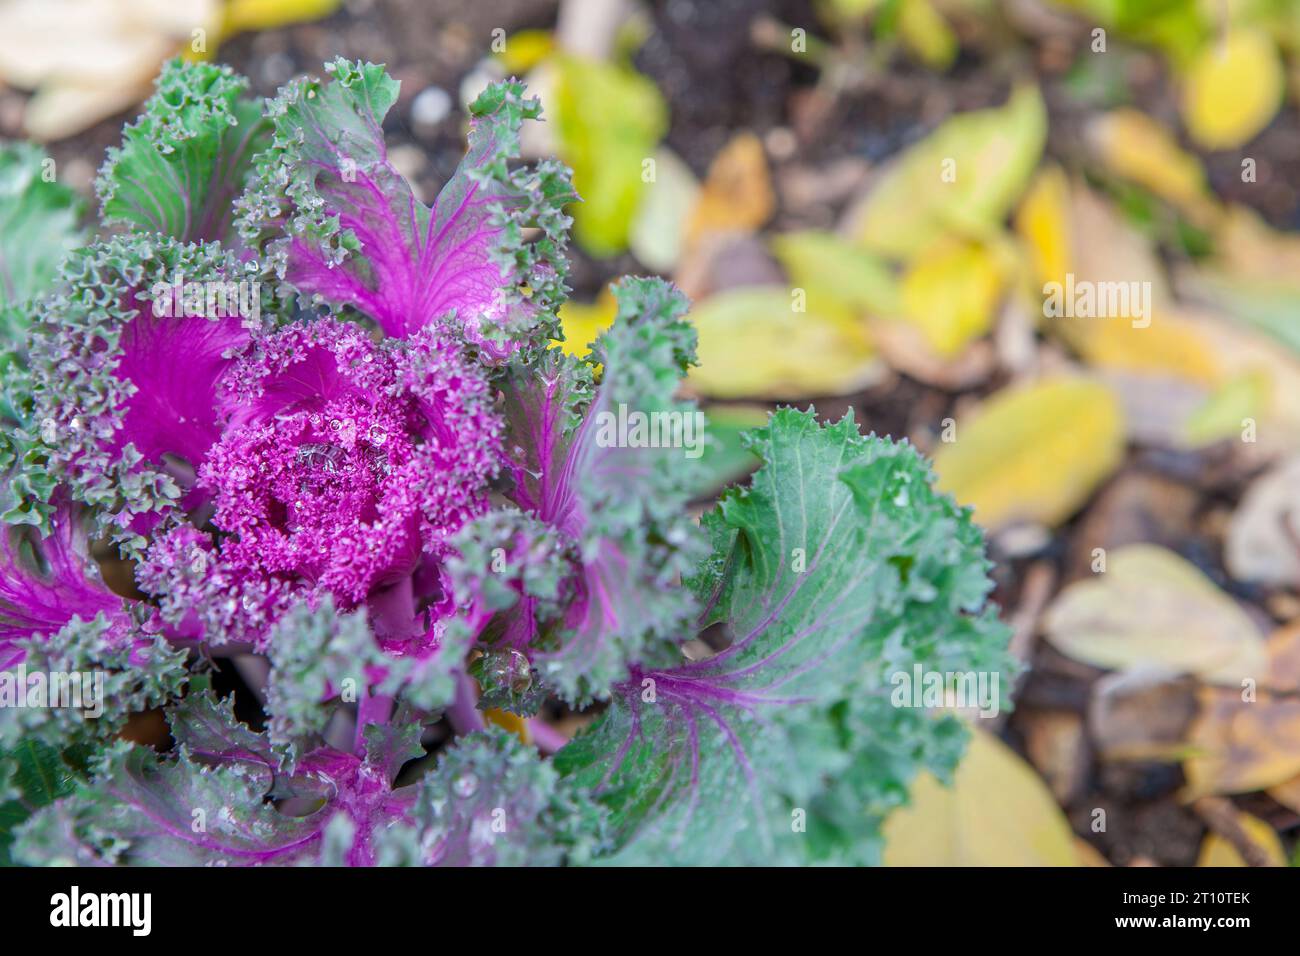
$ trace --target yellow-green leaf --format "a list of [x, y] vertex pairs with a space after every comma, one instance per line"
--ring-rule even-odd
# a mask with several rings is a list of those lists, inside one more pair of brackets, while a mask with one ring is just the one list
[[225, 6], [225, 33], [230, 34], [246, 31], [268, 30], [294, 23], [318, 19], [328, 16], [340, 7], [340, 0], [228, 0]]
[[1101, 162], [1115, 174], [1138, 184], [1186, 211], [1204, 216], [1210, 208], [1206, 175], [1198, 159], [1180, 148], [1170, 131], [1153, 119], [1136, 109], [1126, 108], [1113, 111], [1095, 119], [1088, 126], [1087, 135]]
[[530, 71], [554, 51], [556, 45], [554, 37], [550, 31], [538, 29], [528, 29], [519, 31], [509, 36], [503, 50], [496, 54], [497, 59], [508, 75], [522, 76]]
[[617, 303], [610, 288], [606, 287], [594, 303], [584, 303], [570, 299], [560, 307], [558, 314], [565, 339], [558, 344], [564, 351], [579, 357], [584, 357], [590, 352], [590, 346], [615, 320], [617, 309]]
[[890, 866], [1076, 866], [1078, 859], [1070, 826], [1041, 779], [1025, 762], [992, 735], [976, 729], [949, 789], [929, 774], [919, 775], [910, 792], [910, 804], [894, 812], [885, 823], [884, 863]]
[[645, 192], [629, 231], [629, 244], [636, 258], [648, 268], [661, 273], [671, 273], [683, 252], [688, 224], [700, 195], [700, 184], [684, 161], [664, 145], [655, 152], [655, 174], [653, 182], [645, 186]]
[[879, 7], [884, 0], [825, 0], [821, 5], [824, 18], [835, 20], [850, 21], [860, 21]]
[[1071, 201], [1069, 180], [1059, 166], [1049, 165], [1040, 171], [1027, 191], [1016, 213], [1015, 220], [1016, 231], [1029, 250], [1037, 281], [1043, 284], [1054, 282], [1062, 283], [1073, 262], [1071, 243]]
[[806, 311], [799, 311], [797, 291], [781, 286], [760, 286], [724, 291], [697, 304], [691, 316], [697, 328], [699, 366], [691, 371], [688, 383], [699, 392], [721, 398], [758, 397], [791, 399], [851, 393], [877, 380], [881, 369], [864, 323], [850, 313], [806, 300]]
[[898, 21], [899, 35], [909, 50], [928, 66], [942, 70], [947, 69], [955, 60], [959, 46], [956, 35], [948, 23], [929, 0], [902, 0]]
[[1094, 666], [1118, 670], [1142, 668], [1192, 674], [1208, 682], [1238, 686], [1243, 678], [1262, 679], [1267, 666], [1266, 643], [1245, 611], [1194, 566], [1170, 550], [1156, 545], [1134, 544], [1106, 554], [1106, 570], [1090, 579], [1076, 581], [1059, 594], [1046, 613], [1044, 624], [1047, 640], [1061, 653]]
[[772, 251], [784, 268], [792, 286], [807, 290], [810, 300], [830, 299], [853, 311], [879, 316], [892, 316], [900, 311], [897, 283], [887, 265], [876, 257], [835, 234], [814, 230], [781, 234], [771, 241]]
[[1186, 77], [1183, 101], [1183, 114], [1189, 133], [1203, 147], [1216, 150], [1236, 148], [1253, 138], [1269, 123], [1281, 105], [1285, 84], [1284, 70], [1276, 45], [1264, 32], [1240, 27], [1206, 44], [1193, 60]]
[[584, 247], [595, 256], [613, 256], [627, 247], [629, 229], [639, 205], [651, 185], [643, 178], [668, 123], [666, 102], [653, 82], [629, 67], [565, 55], [547, 61], [555, 67], [555, 126], [561, 157], [573, 169], [575, 186], [583, 201], [573, 206], [575, 236]]
[[942, 444], [933, 458], [940, 488], [952, 494], [959, 504], [974, 506], [976, 520], [991, 529], [1024, 520], [1053, 526], [1073, 514], [1120, 462], [1124, 447], [1124, 423], [1119, 401], [1106, 386], [1087, 377], [1061, 376], [1009, 389], [995, 395], [969, 419], [956, 422], [954, 442]]
[[1273, 388], [1272, 379], [1265, 369], [1250, 369], [1237, 374], [1226, 381], [1183, 423], [1184, 439], [1188, 447], [1197, 448], [1231, 437], [1240, 438], [1246, 418], [1259, 419], [1268, 409]]
[[1040, 158], [1046, 137], [1047, 121], [1045, 108], [1036, 86], [1018, 88], [1005, 106], [957, 115], [947, 120], [931, 135], [905, 153], [882, 176], [851, 216], [855, 236], [869, 251], [905, 260], [921, 251], [950, 231], [980, 239], [1000, 224], [1020, 196]]
[[920, 329], [928, 343], [941, 358], [952, 358], [961, 353], [969, 342], [985, 334], [991, 327], [1003, 285], [1003, 270], [994, 254], [980, 244], [953, 241], [940, 243], [917, 258], [903, 276], [901, 291], [903, 311], [909, 321]]

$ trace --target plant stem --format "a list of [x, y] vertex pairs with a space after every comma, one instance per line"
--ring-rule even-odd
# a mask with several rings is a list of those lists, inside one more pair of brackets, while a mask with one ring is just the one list
[[368, 724], [386, 724], [390, 717], [393, 700], [391, 696], [379, 694], [373, 695], [364, 690], [358, 705], [356, 725], [354, 733], [353, 750], [358, 756], [364, 756], [364, 730]]
[[485, 729], [481, 712], [477, 708], [478, 693], [474, 681], [464, 670], [457, 672], [457, 687], [455, 699], [446, 712], [447, 718], [457, 734], [465, 734]]
[[569, 739], [565, 734], [539, 718], [533, 717], [526, 720], [529, 736], [543, 754], [551, 754], [557, 751], [567, 744]]

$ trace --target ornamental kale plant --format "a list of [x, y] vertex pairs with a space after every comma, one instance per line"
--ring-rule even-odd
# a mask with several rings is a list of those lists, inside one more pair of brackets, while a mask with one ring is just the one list
[[[610, 441], [603, 422], [621, 410], [679, 423], [696, 408], [676, 395], [696, 352], [685, 299], [664, 280], [631, 277], [617, 284], [617, 319], [580, 360], [555, 347], [566, 290], [569, 171], [556, 162], [519, 163], [519, 131], [541, 111], [517, 81], [495, 84], [471, 105], [466, 157], [429, 206], [390, 162], [382, 128], [399, 88], [381, 66], [337, 60], [262, 103], [229, 68], [174, 62], [99, 173], [100, 230], [83, 234], [81, 205], [32, 146], [0, 152], [0, 317], [5, 328], [0, 583], [0, 852], [24, 864], [554, 864], [877, 863], [883, 822], [921, 768], [948, 775], [964, 743], [959, 720], [890, 704], [891, 673], [1004, 669], [1006, 633], [991, 606], [982, 535], [965, 512], [932, 488], [929, 466], [911, 447], [784, 407], [747, 439], [763, 463], [747, 486], [731, 488], [697, 521], [689, 515], [689, 456], [663, 442]], [[213, 687], [222, 659], [238, 660], [261, 709], [248, 724]], [[132, 713], [162, 709], [171, 743], [149, 747], [121, 734]], [[135, 585], [106, 586], [90, 549], [128, 561]], [[542, 710], [580, 714], [588, 726], [567, 742]]]

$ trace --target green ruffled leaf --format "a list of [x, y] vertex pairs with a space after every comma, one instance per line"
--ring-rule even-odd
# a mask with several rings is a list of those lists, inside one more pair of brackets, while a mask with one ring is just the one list
[[280, 773], [269, 739], [235, 720], [232, 698], [217, 700], [205, 678], [198, 678], [185, 699], [167, 714], [176, 750], [167, 756], [120, 740], [106, 748], [92, 766], [92, 779], [35, 815], [18, 830], [15, 858], [32, 865], [160, 865], [373, 864], [372, 836], [403, 819], [414, 792], [392, 791], [392, 779], [403, 762], [419, 754], [419, 722], [403, 722], [389, 729], [367, 728], [367, 758], [321, 748], [304, 757], [297, 773]]
[[119, 741], [107, 748], [96, 762], [93, 781], [29, 819], [18, 831], [14, 857], [30, 865], [146, 865], [179, 866], [289, 862], [303, 853], [321, 825], [316, 814], [295, 818], [282, 813], [264, 799], [270, 790], [271, 777], [261, 766], [239, 763], [204, 766], [183, 748], [174, 759], [161, 758], [149, 748]]
[[184, 242], [231, 239], [234, 201], [245, 188], [254, 156], [270, 139], [270, 124], [262, 117], [262, 100], [246, 96], [249, 82], [226, 66], [173, 60], [165, 64], [142, 116], [123, 130], [123, 146], [110, 148], [96, 183], [104, 222], [126, 224], [150, 232], [162, 233]]
[[66, 254], [84, 241], [84, 232], [78, 225], [85, 205], [74, 191], [55, 180], [53, 163], [38, 147], [24, 143], [0, 144], [0, 339], [20, 345], [23, 331], [31, 321], [33, 301], [50, 289]]
[[177, 746], [208, 760], [246, 761], [251, 763], [272, 764], [273, 748], [265, 735], [254, 732], [236, 718], [234, 711], [234, 697], [217, 698], [212, 690], [211, 679], [205, 674], [191, 679], [187, 695], [167, 712], [170, 733]]
[[376, 836], [377, 858], [384, 865], [485, 866], [554, 866], [564, 862], [585, 863], [602, 844], [603, 814], [601, 808], [581, 799], [559, 776], [553, 767], [511, 733], [499, 732], [469, 734], [444, 753], [437, 766], [417, 784], [411, 823], [400, 824]]
[[984, 602], [990, 586], [981, 533], [951, 500], [934, 492], [928, 465], [908, 445], [860, 435], [851, 417], [824, 427], [809, 414], [783, 408], [751, 442], [765, 463], [748, 489], [732, 489], [704, 519], [715, 549], [692, 582], [707, 610], [701, 624], [724, 626], [733, 643], [716, 656], [667, 669], [635, 669], [600, 720], [556, 755], [558, 768], [609, 807], [619, 846], [612, 862], [658, 864], [876, 862], [881, 822], [919, 766], [946, 768], [955, 757], [956, 721], [890, 707], [890, 676], [918, 664], [939, 671], [1004, 671], [1007, 632]]
[[271, 670], [266, 689], [266, 709], [270, 717], [267, 728], [269, 739], [285, 766], [291, 769], [302, 752], [322, 743], [322, 736], [341, 696], [346, 695], [349, 702], [356, 702], [368, 689], [367, 669], [381, 666], [385, 660], [362, 612], [340, 615], [336, 610], [331, 596], [326, 595], [315, 610], [304, 603], [297, 606], [276, 624], [268, 642]]
[[15, 642], [27, 652], [22, 662], [27, 675], [81, 675], [82, 707], [0, 706], [0, 741], [39, 739], [57, 747], [74, 742], [104, 741], [115, 735], [132, 713], [158, 707], [178, 697], [189, 677], [185, 664], [187, 652], [170, 646], [162, 637], [123, 632], [123, 623], [100, 614], [90, 622], [75, 618], [56, 633]]
[[[608, 696], [611, 685], [627, 676], [631, 661], [670, 664], [679, 658], [677, 648], [694, 615], [692, 603], [677, 582], [703, 556], [704, 544], [685, 510], [692, 491], [688, 438], [704, 440], [694, 404], [674, 398], [683, 373], [694, 361], [695, 331], [684, 318], [686, 299], [663, 280], [626, 278], [615, 286], [618, 316], [581, 364], [553, 350], [534, 366], [514, 368], [503, 383], [506, 442], [514, 484], [510, 497], [521, 509], [557, 530], [577, 565], [562, 617], [553, 624], [545, 620], [517, 634], [509, 646], [528, 656], [543, 680], [576, 707]], [[644, 415], [643, 421], [675, 421], [691, 427], [678, 436], [684, 447], [650, 446], [648, 433], [638, 437], [619, 423]], [[589, 400], [592, 373], [600, 367], [601, 383]]]
[[76, 772], [63, 761], [58, 750], [36, 740], [23, 740], [6, 751], [0, 751], [0, 867], [12, 866], [11, 849], [14, 829], [39, 809], [72, 792], [78, 778]]
[[14, 525], [34, 525], [44, 535], [49, 535], [55, 510], [52, 498], [58, 480], [44, 467], [46, 459], [35, 413], [32, 377], [25, 358], [13, 350], [0, 350], [0, 409], [0, 523]]
[[549, 691], [526, 653], [537, 641], [540, 632], [561, 622], [565, 601], [572, 597], [570, 579], [577, 568], [577, 550], [567, 544], [557, 528], [512, 508], [491, 511], [469, 522], [452, 541], [457, 553], [448, 563], [459, 605], [470, 608], [481, 653], [470, 665], [468, 672], [480, 685], [479, 709], [495, 708], [524, 717], [537, 714]]
[[367, 724], [363, 732], [366, 765], [380, 771], [389, 782], [395, 780], [402, 767], [409, 762], [425, 756], [425, 750], [421, 743], [424, 727], [420, 719], [408, 711], [402, 710], [391, 724]]

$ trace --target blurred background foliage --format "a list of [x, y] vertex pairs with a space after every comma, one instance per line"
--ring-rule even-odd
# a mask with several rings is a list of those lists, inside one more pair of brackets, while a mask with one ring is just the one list
[[[565, 348], [582, 351], [615, 314], [607, 282], [625, 272], [666, 274], [692, 296], [701, 357], [687, 384], [709, 411], [711, 446], [697, 468], [700, 507], [754, 465], [739, 436], [778, 403], [813, 404], [829, 418], [852, 408], [866, 428], [910, 440], [934, 458], [939, 481], [989, 529], [997, 592], [1025, 668], [1015, 687], [1016, 712], [982, 721], [952, 789], [923, 780], [911, 808], [890, 821], [891, 863], [1270, 865], [1294, 860], [1300, 827], [1300, 90], [1300, 0], [478, 0], [0, 0], [0, 136], [44, 140], [66, 184], [89, 196], [94, 169], [168, 55], [228, 61], [264, 93], [335, 54], [386, 62], [404, 86], [389, 131], [393, 160], [430, 199], [460, 156], [465, 104], [494, 77], [525, 76], [549, 120], [530, 131], [528, 153], [560, 155], [576, 175], [574, 297], [564, 311]], [[1110, 284], [1143, 290], [1126, 308], [1097, 317], [1061, 315], [1049, 292]]]

